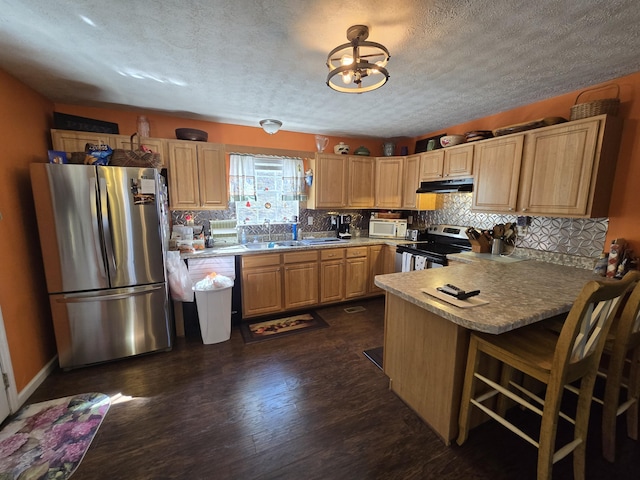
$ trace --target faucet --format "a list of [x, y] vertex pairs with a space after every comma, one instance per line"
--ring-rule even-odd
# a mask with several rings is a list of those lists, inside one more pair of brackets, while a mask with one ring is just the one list
[[265, 219], [264, 222], [265, 225], [267, 225], [268, 231], [268, 240], [270, 243], [271, 239], [271, 224], [269, 219]]

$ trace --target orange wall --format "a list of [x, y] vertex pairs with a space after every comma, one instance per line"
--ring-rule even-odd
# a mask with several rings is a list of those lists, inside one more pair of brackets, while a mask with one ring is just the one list
[[[638, 181], [640, 177], [640, 71], [613, 81], [620, 86], [620, 109], [618, 116], [624, 120], [623, 132], [616, 169], [615, 184], [609, 212], [609, 226], [605, 248], [608, 252], [608, 246], [614, 238], [626, 238], [635, 249], [636, 256], [640, 253], [640, 185]], [[573, 106], [580, 91], [570, 93], [504, 112], [452, 126], [427, 134], [416, 139], [426, 138], [440, 133], [459, 134], [478, 129], [489, 130], [548, 117], [559, 116], [569, 119], [571, 106]], [[609, 98], [615, 95], [615, 89], [607, 89], [586, 94], [581, 97], [580, 102], [601, 98]], [[594, 87], [607, 85], [608, 83], [594, 86]]]
[[[136, 131], [136, 121], [138, 115], [146, 115], [150, 125], [150, 136], [160, 138], [175, 138], [175, 128], [193, 128], [202, 130], [207, 132], [209, 142], [248, 146], [254, 146], [278, 149], [316, 151], [314, 134], [292, 132], [286, 131], [286, 122], [278, 133], [271, 135], [265, 133], [256, 121], [257, 127], [242, 126], [182, 118], [160, 114], [151, 111], [135, 110], [118, 110], [62, 104], [54, 104], [57, 112], [102, 120], [118, 124], [120, 134], [129, 135]], [[349, 145], [351, 153], [362, 144], [369, 149], [373, 156], [382, 156], [382, 140], [356, 138], [350, 137], [330, 137], [325, 153], [333, 153], [333, 146], [341, 141]]]
[[0, 263], [2, 273], [0, 277], [0, 301], [17, 389], [19, 393], [54, 356], [56, 352], [45, 280], [29, 176], [29, 163], [46, 161], [50, 135], [49, 133], [53, 104], [0, 69], [0, 184]]

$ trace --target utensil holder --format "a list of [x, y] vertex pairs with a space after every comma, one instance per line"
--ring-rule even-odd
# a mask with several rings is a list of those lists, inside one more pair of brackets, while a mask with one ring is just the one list
[[471, 244], [472, 248], [472, 252], [479, 253], [489, 253], [491, 250], [489, 242], [484, 236], [481, 236], [477, 239], [471, 239], [469, 240]]

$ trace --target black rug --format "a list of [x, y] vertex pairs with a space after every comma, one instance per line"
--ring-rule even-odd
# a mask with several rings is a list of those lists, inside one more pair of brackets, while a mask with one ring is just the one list
[[241, 332], [245, 343], [252, 343], [312, 331], [321, 328], [325, 328], [329, 326], [316, 312], [311, 312], [296, 315], [265, 320], [263, 319], [253, 322], [242, 322], [241, 327]]
[[376, 365], [379, 369], [383, 370], [383, 347], [379, 347], [367, 350], [363, 352], [366, 357]]

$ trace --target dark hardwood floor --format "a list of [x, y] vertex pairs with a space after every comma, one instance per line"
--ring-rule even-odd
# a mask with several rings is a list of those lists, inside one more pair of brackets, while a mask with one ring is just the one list
[[[66, 372], [56, 371], [36, 390], [29, 403], [85, 392], [99, 392], [131, 399], [113, 404], [73, 479], [318, 479], [535, 479], [536, 449], [493, 422], [474, 429], [464, 447], [446, 446], [388, 387], [388, 378], [361, 352], [383, 344], [383, 299], [377, 299], [317, 310], [331, 327], [245, 346], [238, 329], [234, 328], [230, 342], [205, 346], [195, 336], [179, 339], [171, 352], [159, 353]], [[627, 439], [623, 429], [619, 427], [618, 462], [609, 465], [600, 454], [598, 425], [593, 422], [588, 443], [587, 478], [640, 479], [640, 443]], [[554, 479], [572, 478], [571, 455], [554, 466]], [[344, 306], [365, 305], [364, 313], [345, 313]], [[600, 411], [595, 407], [591, 419], [599, 417]]]

